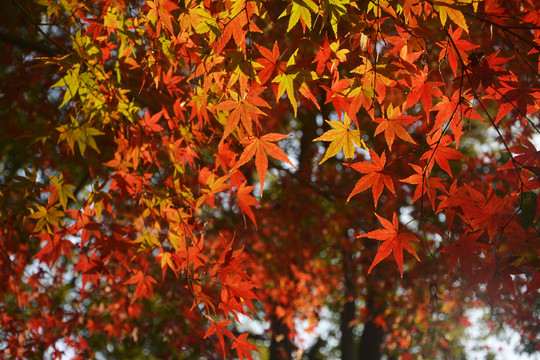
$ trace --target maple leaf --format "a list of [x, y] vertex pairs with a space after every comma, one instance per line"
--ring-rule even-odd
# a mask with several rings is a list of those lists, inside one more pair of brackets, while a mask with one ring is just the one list
[[449, 257], [449, 266], [448, 273], [451, 272], [459, 260], [459, 261], [467, 275], [472, 276], [472, 271], [469, 264], [465, 262], [466, 259], [468, 263], [469, 261], [481, 258], [475, 253], [491, 248], [490, 245], [477, 241], [482, 234], [482, 232], [477, 232], [475, 233], [469, 233], [465, 235], [461, 235], [458, 240], [451, 245], [446, 246], [439, 251], [442, 253], [448, 253]]
[[140, 125], [145, 129], [150, 132], [159, 132], [163, 130], [163, 126], [159, 125], [159, 121], [161, 118], [164, 112], [164, 110], [161, 111], [151, 116], [150, 117], [150, 112], [147, 110], [145, 113], [144, 117], [141, 117]]
[[132, 277], [125, 282], [126, 285], [132, 284], [136, 284], [135, 292], [134, 297], [131, 302], [133, 303], [139, 298], [143, 297], [150, 298], [154, 296], [153, 288], [153, 284], [157, 282], [152, 276], [144, 274], [143, 272], [138, 270]]
[[270, 133], [259, 137], [249, 137], [241, 141], [246, 146], [237, 163], [231, 171], [232, 172], [238, 169], [238, 168], [246, 163], [255, 155], [255, 162], [261, 185], [261, 193], [263, 192], [264, 184], [268, 165], [267, 154], [274, 158], [285, 162], [294, 167], [294, 166], [284, 152], [275, 144], [273, 142], [279, 141], [289, 136], [275, 133]]
[[226, 326], [232, 322], [225, 320], [214, 322], [211, 318], [207, 317], [211, 324], [208, 328], [204, 337], [205, 339], [215, 333], [217, 336], [221, 346], [223, 353], [224, 358], [226, 354], [224, 339], [223, 334], [232, 339], [235, 339], [235, 336], [233, 334]]
[[372, 231], [358, 236], [357, 238], [361, 238], [365, 237], [378, 240], [383, 242], [380, 246], [374, 259], [368, 271], [369, 274], [374, 267], [392, 253], [401, 273], [401, 277], [403, 277], [403, 248], [413, 255], [414, 255], [417, 260], [420, 261], [412, 244], [412, 242], [419, 242], [419, 239], [411, 233], [400, 231], [397, 216], [394, 212], [392, 223], [388, 220], [375, 213], [378, 219], [384, 228]]
[[389, 73], [388, 64], [372, 64], [371, 60], [365, 57], [360, 56], [361, 61], [362, 60], [363, 64], [350, 71], [353, 73], [356, 73], [362, 76], [361, 83], [363, 87], [374, 87], [376, 95], [381, 99], [385, 97], [387, 88], [395, 81], [385, 75]]
[[[447, 56], [451, 68], [455, 76], [457, 76], [458, 59], [459, 57], [464, 60], [464, 61], [468, 58], [466, 52], [467, 51], [472, 50], [479, 47], [475, 45], [464, 39], [460, 39], [462, 32], [462, 28], [458, 28], [453, 32], [451, 25], [448, 32], [453, 41], [444, 41], [439, 44], [443, 49], [439, 56], [439, 63]], [[459, 56], [456, 50], [459, 52]]]
[[260, 206], [259, 202], [250, 194], [256, 186], [246, 186], [245, 182], [240, 185], [237, 191], [238, 205], [242, 212], [247, 215], [251, 219], [257, 229], [257, 225], [253, 211], [250, 206]]
[[311, 12], [318, 13], [318, 6], [311, 0], [293, 0], [291, 5], [287, 7], [279, 17], [278, 19], [288, 15], [289, 19], [287, 30], [288, 33], [298, 22], [301, 18], [304, 31], [306, 24], [308, 29], [311, 29]]
[[155, 258], [161, 261], [160, 262], [160, 263], [162, 271], [162, 282], [165, 278], [165, 276], [167, 268], [171, 268], [172, 271], [176, 274], [177, 274], [177, 270], [176, 265], [175, 267], [172, 257], [174, 255], [169, 252], [163, 252], [163, 251]]
[[348, 11], [344, 5], [349, 4], [351, 0], [327, 0], [322, 2], [321, 6], [323, 11], [325, 21], [329, 17], [332, 29], [336, 37], [338, 37], [338, 31], [337, 33], [338, 25], [339, 21], [343, 19], [348, 19]]
[[232, 110], [229, 114], [227, 118], [224, 133], [222, 139], [222, 141], [233, 131], [235, 130], [240, 120], [249, 136], [253, 134], [253, 130], [252, 122], [258, 123], [258, 115], [264, 115], [264, 112], [259, 107], [270, 107], [267, 102], [258, 96], [258, 92], [256, 91], [251, 94], [247, 94], [246, 99], [230, 100], [226, 100], [212, 107], [212, 109], [224, 111], [228, 111]]
[[255, 44], [260, 53], [263, 57], [256, 60], [258, 64], [260, 64], [262, 68], [257, 75], [259, 79], [261, 84], [265, 84], [276, 71], [281, 75], [286, 67], [286, 62], [281, 62], [279, 49], [277, 41], [274, 44], [272, 51], [270, 51], [264, 47], [257, 44]]
[[330, 57], [331, 53], [330, 42], [329, 44], [326, 32], [322, 42], [324, 44], [321, 46], [319, 46], [319, 49], [313, 61], [313, 63], [317, 63], [316, 71], [318, 74], [322, 74], [325, 68]]
[[[287, 71], [276, 76], [272, 81], [278, 83], [278, 91], [276, 95], [277, 101], [285, 92], [293, 108], [294, 116], [297, 117], [298, 106], [298, 102], [296, 98], [296, 90], [303, 89], [304, 94], [307, 92], [311, 93], [308, 87], [304, 87], [309, 81], [316, 80], [318, 77], [317, 73], [303, 68], [298, 69], [297, 59], [298, 49], [291, 56], [287, 62]], [[306, 97], [310, 98], [309, 93]]]
[[471, 227], [475, 230], [480, 230], [487, 229], [490, 241], [491, 242], [495, 233], [499, 228], [497, 214], [502, 210], [507, 201], [507, 197], [499, 197], [493, 193], [491, 185], [486, 196], [475, 189], [468, 185], [465, 185], [470, 195], [472, 201], [464, 202], [460, 205], [463, 210], [465, 218], [469, 220]]
[[405, 179], [400, 180], [400, 181], [415, 185], [417, 185], [413, 199], [411, 202], [411, 204], [418, 200], [421, 196], [427, 192], [434, 211], [435, 209], [435, 204], [436, 194], [437, 190], [445, 191], [445, 186], [440, 182], [444, 179], [436, 177], [431, 177], [426, 175], [424, 168], [413, 164], [409, 164], [415, 171], [417, 173], [412, 175]]
[[523, 145], [516, 145], [512, 146], [509, 150], [513, 153], [518, 155], [514, 155], [514, 161], [510, 160], [505, 164], [498, 169], [500, 170], [513, 169], [516, 165], [521, 166], [531, 172], [540, 177], [540, 151], [538, 151], [533, 143], [524, 137], [520, 135], [520, 138]]
[[64, 183], [63, 173], [60, 173], [59, 177], [53, 177], [49, 175], [49, 177], [51, 180], [57, 193], [58, 198], [65, 211], [67, 207], [68, 198], [73, 199], [71, 200], [78, 201], [73, 194], [72, 190], [77, 188], [73, 185]]
[[231, 175], [231, 173], [216, 179], [215, 174], [210, 171], [206, 166], [199, 173], [199, 183], [206, 185], [207, 188], [202, 190], [203, 194], [197, 201], [195, 208], [198, 209], [204, 202], [215, 209], [214, 199], [216, 194], [229, 188], [229, 186], [225, 183]]
[[234, 38], [234, 43], [240, 47], [245, 54], [246, 50], [246, 34], [248, 33], [248, 29], [243, 29], [249, 25], [249, 32], [261, 32], [261, 30], [256, 26], [254, 22], [249, 21], [247, 14], [252, 13], [257, 11], [255, 5], [241, 1], [237, 1], [231, 11], [232, 18], [230, 18], [224, 26], [220, 46], [217, 48], [220, 50], [226, 46], [231, 37]]
[[421, 103], [426, 114], [429, 114], [432, 102], [432, 95], [436, 96], [440, 98], [443, 96], [439, 86], [444, 85], [440, 82], [432, 81], [428, 81], [429, 73], [426, 66], [423, 71], [419, 74], [415, 74], [411, 81], [410, 91], [407, 97], [407, 102], [404, 109], [406, 109], [416, 104], [420, 100]]
[[511, 81], [507, 82], [502, 82], [502, 87], [496, 91], [503, 94], [506, 101], [501, 104], [496, 119], [496, 124], [507, 114], [512, 110], [515, 110], [524, 123], [526, 124], [525, 115], [535, 111], [535, 104], [537, 100], [534, 95], [537, 94], [538, 88], [531, 89], [530, 84], [519, 81]]
[[477, 0], [438, 0], [434, 2], [434, 6], [435, 10], [439, 12], [440, 19], [443, 26], [445, 26], [447, 18], [449, 18], [457, 25], [461, 28], [468, 32], [467, 23], [462, 12], [456, 9], [456, 5], [463, 5]]
[[454, 181], [451, 186], [448, 190], [444, 190], [445, 194], [438, 197], [441, 201], [436, 212], [438, 213], [444, 210], [445, 212], [448, 228], [452, 225], [455, 213], [454, 209], [459, 207], [462, 203], [466, 203], [470, 199], [464, 186], [458, 186], [456, 181]]
[[348, 198], [347, 202], [355, 195], [370, 188], [372, 189], [374, 202], [374, 206], [377, 207], [377, 203], [384, 187], [388, 188], [391, 192], [395, 194], [393, 179], [389, 174], [384, 173], [386, 165], [386, 156], [384, 152], [380, 158], [372, 149], [369, 149], [371, 157], [371, 161], [365, 161], [352, 164], [349, 166], [359, 172], [366, 174], [366, 175], [359, 179]]
[[400, 107], [394, 108], [392, 104], [389, 104], [387, 111], [387, 118], [377, 118], [372, 120], [379, 124], [376, 129], [374, 136], [376, 136], [384, 131], [384, 135], [390, 151], [396, 135], [403, 140], [415, 144], [416, 143], [402, 125], [409, 125], [420, 118], [417, 116], [405, 115]]
[[459, 148], [460, 138], [463, 133], [462, 126], [464, 117], [466, 118], [484, 121], [484, 120], [476, 111], [468, 100], [457, 89], [450, 99], [443, 95], [440, 102], [433, 106], [431, 110], [432, 112], [436, 112], [435, 121], [431, 133], [435, 132], [447, 124], [447, 123], [454, 136], [456, 143], [456, 148]]
[[147, 3], [150, 9], [147, 15], [150, 20], [156, 21], [157, 34], [160, 35], [161, 26], [165, 27], [172, 35], [174, 32], [172, 25], [172, 20], [174, 19], [171, 13], [174, 10], [179, 8], [177, 4], [172, 1], [168, 0], [159, 0], [153, 1], [149, 0]]
[[363, 108], [367, 111], [371, 118], [375, 118], [375, 109], [373, 105], [374, 96], [375, 94], [372, 86], [360, 84], [359, 86], [354, 88], [348, 93], [348, 97], [351, 101], [348, 110], [346, 108], [347, 113], [352, 119], [356, 121], [357, 114], [360, 109]]
[[495, 301], [501, 294], [500, 289], [502, 286], [504, 292], [516, 296], [516, 291], [513, 279], [517, 273], [515, 267], [510, 264], [515, 259], [496, 252], [488, 252], [484, 257], [479, 260], [481, 264], [479, 269], [474, 274], [471, 280], [473, 286], [480, 283], [487, 283], [486, 292], [491, 301]]
[[258, 350], [254, 345], [247, 341], [246, 340], [248, 333], [243, 333], [245, 334], [240, 334], [236, 340], [234, 342], [232, 346], [233, 350], [235, 347], [237, 350], [238, 356], [240, 360], [243, 360], [244, 355], [248, 360], [253, 360], [253, 359], [249, 351], [257, 351], [258, 353]]
[[63, 225], [62, 219], [65, 215], [63, 211], [59, 210], [60, 204], [52, 205], [51, 207], [49, 203], [46, 207], [40, 205], [36, 205], [37, 212], [32, 208], [32, 214], [28, 217], [37, 220], [37, 222], [33, 231], [36, 233], [41, 232], [44, 226], [49, 234], [53, 234], [54, 227]]
[[319, 163], [320, 165], [343, 149], [344, 155], [346, 159], [352, 159], [355, 152], [355, 144], [363, 149], [368, 150], [368, 149], [365, 143], [361, 138], [359, 130], [350, 130], [351, 121], [347, 114], [345, 114], [343, 123], [340, 121], [325, 121], [333, 128], [327, 131], [321, 136], [312, 141], [331, 141], [331, 142], [323, 158]]
[[455, 149], [448, 147], [452, 142], [450, 135], [445, 135], [440, 138], [441, 134], [440, 130], [432, 136], [427, 136], [427, 143], [430, 145], [430, 149], [422, 155], [421, 159], [428, 159], [428, 175], [431, 171], [435, 162], [446, 172], [452, 177], [452, 174], [448, 160], [459, 160], [468, 158]]
[[349, 105], [349, 102], [346, 97], [342, 94], [343, 90], [349, 88], [350, 81], [346, 79], [339, 80], [339, 74], [333, 78], [332, 84], [330, 89], [322, 84], [322, 88], [326, 90], [326, 103], [332, 102], [337, 113], [339, 118], [341, 119], [342, 109], [347, 109]]

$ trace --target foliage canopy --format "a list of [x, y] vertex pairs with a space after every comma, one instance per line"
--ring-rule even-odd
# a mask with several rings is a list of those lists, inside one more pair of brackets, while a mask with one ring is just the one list
[[[326, 311], [336, 315], [340, 330], [339, 355], [344, 359], [413, 358], [466, 358], [460, 338], [468, 322], [464, 312], [473, 307], [490, 306], [492, 327], [504, 323], [520, 333], [526, 351], [540, 351], [540, 223], [540, 154], [536, 147], [540, 123], [540, 10], [533, 0], [303, 0], [281, 1], [247, 0], [9, 0], [1, 16], [0, 37], [6, 50], [0, 55], [2, 135], [0, 139], [0, 349], [9, 358], [61, 357], [64, 351], [78, 358], [186, 358], [234, 356], [251, 359], [255, 340], [271, 359], [312, 358], [337, 355], [321, 338], [308, 349], [297, 339], [299, 321], [314, 329]], [[247, 316], [269, 323], [266, 333], [250, 336], [237, 325]]]

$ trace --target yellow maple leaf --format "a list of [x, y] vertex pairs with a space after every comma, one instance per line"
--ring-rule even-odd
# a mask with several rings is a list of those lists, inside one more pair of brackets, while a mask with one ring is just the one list
[[355, 144], [358, 146], [368, 150], [367, 146], [360, 136], [360, 131], [350, 129], [351, 121], [349, 117], [345, 114], [343, 123], [340, 121], [325, 121], [333, 128], [312, 141], [332, 141], [326, 152], [324, 158], [320, 161], [319, 165], [323, 163], [331, 157], [336, 155], [342, 148], [346, 159], [353, 158], [355, 150]]
[[466, 21], [462, 12], [456, 9], [457, 6], [465, 5], [471, 3], [472, 0], [437, 0], [434, 4], [435, 10], [438, 11], [440, 17], [441, 23], [444, 26], [446, 22], [447, 18], [449, 18], [457, 25], [463, 29], [468, 33], [468, 27]]

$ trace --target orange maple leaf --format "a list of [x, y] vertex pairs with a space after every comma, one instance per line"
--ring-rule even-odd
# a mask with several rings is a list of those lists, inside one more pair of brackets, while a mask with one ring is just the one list
[[139, 298], [152, 298], [154, 295], [153, 288], [153, 284], [157, 283], [155, 279], [152, 276], [144, 274], [141, 270], [137, 270], [133, 276], [124, 283], [128, 285], [136, 284], [134, 295], [132, 302], [133, 303]]
[[[238, 99], [238, 101], [234, 100], [226, 100], [212, 107], [212, 109], [224, 111], [231, 111], [227, 118], [223, 138], [223, 140], [232, 132], [236, 129], [240, 121], [249, 135], [253, 134], [252, 127], [253, 129], [252, 122], [258, 123], [258, 115], [264, 115], [264, 111], [260, 110], [259, 106], [270, 107], [262, 98], [256, 97], [255, 101], [255, 94], [252, 96], [248, 96], [246, 100]], [[253, 103], [249, 101], [253, 99]]]
[[238, 203], [240, 210], [250, 218], [257, 228], [257, 225], [253, 211], [250, 206], [260, 206], [259, 202], [250, 194], [255, 186], [246, 186], [245, 182], [240, 185], [237, 191]]
[[248, 137], [241, 141], [246, 146], [237, 163], [231, 171], [232, 172], [249, 161], [255, 155], [255, 162], [261, 185], [261, 193], [262, 195], [268, 165], [267, 154], [274, 158], [285, 162], [294, 167], [294, 166], [284, 152], [275, 144], [273, 142], [279, 141], [289, 136], [289, 135], [271, 133], [258, 137]]
[[412, 244], [412, 242], [419, 242], [419, 239], [411, 233], [400, 232], [398, 221], [396, 214], [394, 212], [392, 223], [386, 219], [381, 217], [375, 213], [378, 219], [384, 228], [372, 231], [358, 236], [357, 238], [361, 238], [365, 237], [378, 240], [383, 242], [380, 246], [375, 257], [375, 258], [368, 271], [369, 274], [373, 268], [373, 267], [390, 255], [392, 252], [403, 278], [403, 248], [413, 255], [414, 255], [417, 260], [420, 261]]
[[171, 12], [179, 8], [177, 4], [169, 0], [158, 0], [154, 1], [148, 1], [148, 5], [150, 8], [147, 17], [152, 20], [156, 20], [156, 29], [159, 37], [160, 31], [162, 26], [166, 28], [172, 35], [174, 32], [172, 22], [174, 19]]
[[396, 136], [415, 145], [416, 143], [402, 125], [409, 125], [420, 118], [417, 116], [405, 115], [400, 107], [394, 108], [392, 104], [390, 104], [387, 109], [387, 118], [377, 118], [373, 120], [379, 124], [375, 131], [375, 136], [376, 136], [384, 131], [384, 135], [390, 151], [391, 151], [394, 140]]
[[386, 165], [386, 156], [384, 152], [380, 158], [373, 150], [370, 149], [371, 162], [367, 161], [355, 163], [349, 166], [361, 173], [367, 174], [358, 180], [353, 190], [349, 196], [347, 202], [355, 195], [369, 188], [372, 188], [374, 203], [375, 208], [384, 187], [388, 188], [391, 192], [395, 194], [394, 185], [392, 178], [390, 175], [383, 173]]
[[262, 69], [259, 71], [258, 76], [261, 84], [265, 84], [272, 76], [274, 73], [283, 74], [286, 67], [286, 62], [280, 61], [281, 56], [278, 45], [276, 40], [271, 51], [263, 47], [256, 44], [255, 45], [263, 57], [256, 60], [258, 64], [260, 64]]

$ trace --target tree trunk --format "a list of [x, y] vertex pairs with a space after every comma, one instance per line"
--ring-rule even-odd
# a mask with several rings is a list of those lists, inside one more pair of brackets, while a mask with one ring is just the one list
[[382, 328], [375, 324], [373, 320], [377, 314], [381, 313], [381, 309], [377, 309], [374, 305], [373, 294], [368, 292], [366, 304], [368, 309], [372, 315], [365, 323], [363, 332], [360, 341], [358, 356], [358, 360], [380, 360], [381, 356], [381, 347], [384, 335], [384, 332]]
[[341, 316], [340, 331], [341, 329], [341, 338], [340, 342], [341, 358], [343, 360], [354, 360], [354, 339], [353, 335], [352, 328], [349, 324], [354, 319], [355, 313], [355, 307], [354, 298], [345, 303]]
[[289, 330], [285, 324], [281, 320], [271, 316], [271, 328], [272, 334], [271, 343], [269, 351], [269, 360], [292, 360], [292, 353], [295, 349], [294, 345], [289, 339]]
[[381, 346], [383, 338], [383, 330], [372, 321], [370, 320], [366, 322], [361, 338], [359, 349], [359, 353], [358, 360], [379, 360], [381, 357]]
[[349, 324], [354, 320], [356, 311], [355, 302], [356, 297], [355, 294], [355, 273], [351, 265], [351, 254], [344, 249], [343, 250], [343, 266], [345, 290], [345, 303], [341, 315], [341, 321], [340, 326], [341, 334], [340, 347], [342, 360], [354, 360], [354, 337], [351, 325]]

